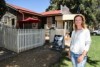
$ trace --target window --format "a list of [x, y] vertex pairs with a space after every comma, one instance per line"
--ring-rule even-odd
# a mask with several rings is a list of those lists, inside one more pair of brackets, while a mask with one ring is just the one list
[[48, 25], [50, 23], [51, 25], [52, 21], [52, 17], [48, 17], [47, 20]]
[[32, 27], [33, 29], [37, 29], [38, 28], [38, 24], [36, 23], [32, 23]]
[[6, 16], [4, 18], [4, 22], [6, 25], [9, 21], [10, 23], [10, 17]]
[[52, 19], [52, 17], [47, 17], [47, 24], [50, 29], [52, 26], [52, 22], [53, 24]]
[[16, 25], [15, 24], [15, 19], [14, 18], [10, 20], [12, 21], [12, 26]]

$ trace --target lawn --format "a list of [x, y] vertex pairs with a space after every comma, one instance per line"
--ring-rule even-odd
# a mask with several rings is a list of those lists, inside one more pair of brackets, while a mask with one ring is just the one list
[[[88, 53], [88, 60], [86, 66], [87, 67], [100, 67], [100, 36], [92, 36], [92, 43], [90, 49]], [[65, 57], [63, 57], [60, 62], [59, 67], [72, 67], [71, 61], [69, 60]], [[56, 67], [55, 65], [54, 67]]]

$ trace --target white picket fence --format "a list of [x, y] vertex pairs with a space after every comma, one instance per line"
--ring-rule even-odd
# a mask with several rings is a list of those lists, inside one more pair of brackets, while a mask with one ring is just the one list
[[1, 28], [0, 31], [0, 47], [3, 47], [3, 32]]
[[2, 29], [4, 30], [2, 35], [0, 33], [0, 37], [1, 36], [3, 36], [3, 40], [5, 40], [1, 42], [3, 42], [3, 47], [16, 52], [18, 53], [24, 51], [28, 50], [29, 49], [36, 48], [34, 47], [42, 46], [45, 42], [45, 30], [43, 29], [17, 29], [6, 28]]

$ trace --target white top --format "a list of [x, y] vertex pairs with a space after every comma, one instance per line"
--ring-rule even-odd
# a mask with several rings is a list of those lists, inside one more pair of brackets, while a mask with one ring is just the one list
[[88, 51], [91, 43], [90, 31], [87, 29], [81, 29], [83, 30], [79, 30], [75, 31], [75, 29], [72, 33], [71, 39], [71, 43], [70, 50], [76, 54], [83, 54], [81, 53], [85, 50], [86, 51]]

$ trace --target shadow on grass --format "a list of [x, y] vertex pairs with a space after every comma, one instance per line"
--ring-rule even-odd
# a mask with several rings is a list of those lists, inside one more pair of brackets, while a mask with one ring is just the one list
[[59, 67], [64, 66], [68, 66], [68, 64], [63, 61], [67, 61], [66, 60], [70, 61], [70, 59], [69, 59], [64, 55], [66, 54], [62, 54], [62, 56], [59, 60], [59, 62], [51, 66], [52, 67]]
[[100, 63], [100, 60], [91, 60], [91, 57], [88, 57], [87, 59], [87, 63], [88, 63], [93, 66], [96, 67], [97, 67], [98, 63], [99, 61]]
[[62, 66], [68, 66], [68, 64], [63, 62], [61, 62], [65, 60], [70, 61], [70, 59], [66, 57], [63, 57], [60, 63]]
[[63, 54], [62, 52], [62, 56], [60, 60], [59, 67], [62, 66], [67, 66], [68, 67], [69, 65], [63, 61], [67, 61], [65, 60], [70, 61], [72, 61], [66, 56], [68, 55], [64, 52]]
[[[97, 67], [99, 62], [100, 62], [100, 60], [92, 60], [92, 58], [90, 57], [87, 58], [87, 63], [94, 67]], [[64, 53], [63, 54], [63, 55], [60, 61], [59, 66], [60, 67], [60, 65], [64, 66], [68, 66], [66, 67], [70, 66], [68, 64], [63, 62], [65, 60], [72, 62], [71, 61], [69, 58], [68, 59]]]

